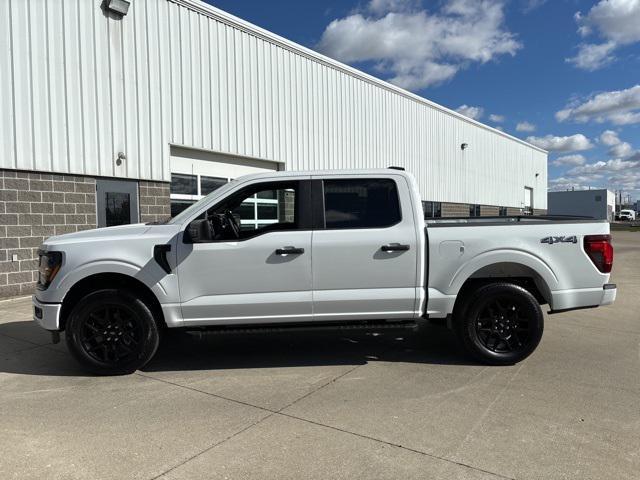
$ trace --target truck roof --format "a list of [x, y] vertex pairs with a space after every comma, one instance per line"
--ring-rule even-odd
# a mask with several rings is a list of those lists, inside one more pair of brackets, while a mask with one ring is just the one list
[[306, 176], [317, 175], [374, 175], [378, 174], [385, 175], [399, 175], [413, 179], [413, 175], [403, 170], [392, 168], [380, 168], [376, 169], [336, 169], [288, 171], [273, 171], [244, 175], [237, 178], [243, 180], [243, 181], [263, 178], [284, 177]]

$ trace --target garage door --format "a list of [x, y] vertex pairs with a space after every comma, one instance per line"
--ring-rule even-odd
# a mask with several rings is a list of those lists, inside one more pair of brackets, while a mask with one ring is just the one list
[[[171, 200], [171, 213], [173, 217], [193, 203], [231, 180], [247, 174], [259, 173], [279, 170], [280, 163], [233, 156], [172, 146], [170, 154], [171, 180], [170, 192]], [[269, 220], [259, 218], [259, 212], [269, 210], [264, 208], [258, 208], [264, 204], [277, 203], [277, 199], [255, 198], [246, 208], [253, 207], [255, 214], [253, 218], [243, 218], [243, 225], [246, 229]]]

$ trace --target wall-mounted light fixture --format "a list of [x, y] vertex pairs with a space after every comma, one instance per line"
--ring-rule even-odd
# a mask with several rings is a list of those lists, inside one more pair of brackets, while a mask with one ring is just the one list
[[126, 15], [130, 6], [131, 2], [130, 0], [105, 0], [104, 5], [107, 9], [123, 16]]
[[536, 178], [539, 177], [540, 174], [539, 173], [535, 173], [535, 176]]
[[462, 143], [461, 146], [461, 150], [465, 150], [468, 146], [468, 144], [466, 143]]
[[119, 152], [117, 155], [116, 161], [116, 165], [119, 166], [121, 166], [124, 161], [126, 160], [126, 156], [124, 152]]

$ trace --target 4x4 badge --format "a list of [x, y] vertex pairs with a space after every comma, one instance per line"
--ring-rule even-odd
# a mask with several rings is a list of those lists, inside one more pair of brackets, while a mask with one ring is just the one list
[[556, 243], [572, 243], [576, 244], [577, 242], [577, 237], [575, 236], [551, 236], [541, 239], [541, 243], [553, 244]]

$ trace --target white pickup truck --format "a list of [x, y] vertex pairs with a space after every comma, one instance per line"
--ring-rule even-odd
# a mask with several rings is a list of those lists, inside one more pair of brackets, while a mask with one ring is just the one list
[[411, 327], [426, 319], [447, 319], [467, 351], [480, 361], [492, 364], [511, 364], [527, 357], [538, 345], [544, 328], [541, 305], [548, 304], [551, 313], [613, 303], [617, 288], [608, 282], [613, 261], [608, 222], [579, 219], [535, 217], [502, 217], [467, 219], [442, 219], [425, 222], [420, 196], [413, 176], [397, 169], [352, 171], [283, 172], [249, 175], [227, 183], [164, 224], [141, 224], [111, 227], [48, 238], [41, 247], [39, 280], [33, 300], [35, 320], [56, 337], [64, 330], [69, 350], [87, 369], [100, 374], [121, 374], [143, 367], [154, 355], [164, 329], [215, 329], [328, 327], [371, 328]]

